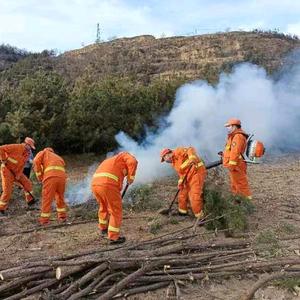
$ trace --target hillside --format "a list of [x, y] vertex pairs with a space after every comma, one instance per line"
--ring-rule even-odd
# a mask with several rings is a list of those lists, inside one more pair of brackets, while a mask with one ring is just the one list
[[0, 74], [0, 143], [13, 143], [21, 140], [26, 136], [33, 136], [39, 143], [39, 148], [53, 144], [60, 153], [77, 153], [96, 152], [105, 153], [117, 147], [115, 136], [121, 129], [137, 141], [142, 140], [146, 133], [145, 125], [152, 131], [156, 131], [158, 118], [168, 113], [172, 107], [178, 87], [190, 80], [204, 79], [212, 83], [217, 82], [221, 71], [229, 72], [236, 63], [248, 61], [265, 67], [270, 74], [283, 66], [284, 57], [293, 50], [300, 48], [300, 42], [297, 38], [277, 33], [253, 32], [232, 32], [198, 36], [163, 38], [157, 39], [151, 36], [143, 36], [119, 39], [92, 45], [57, 56], [53, 51], [45, 51], [29, 55], [16, 62], [17, 58], [7, 56], [5, 69]]
[[214, 81], [222, 70], [228, 71], [235, 63], [247, 61], [264, 66], [270, 72], [274, 71], [281, 65], [283, 57], [291, 50], [300, 47], [300, 41], [282, 34], [276, 34], [253, 32], [231, 32], [229, 33], [211, 34], [187, 37], [156, 38], [148, 35], [129, 38], [116, 39], [110, 42], [95, 44], [76, 50], [67, 52], [58, 58], [63, 67], [63, 71], [73, 79], [81, 75], [84, 70], [97, 77], [101, 77], [109, 75], [133, 75], [143, 80], [147, 80], [159, 77], [169, 79], [175, 76], [183, 77], [189, 79], [206, 79]]

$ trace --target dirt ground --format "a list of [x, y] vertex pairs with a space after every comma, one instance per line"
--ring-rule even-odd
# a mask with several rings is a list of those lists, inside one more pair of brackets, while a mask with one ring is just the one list
[[[1, 262], [0, 269], [4, 269], [12, 264], [17, 264], [31, 259], [66, 254], [74, 254], [82, 251], [106, 248], [109, 242], [100, 238], [97, 227], [97, 207], [95, 203], [91, 202], [82, 207], [70, 208], [70, 222], [74, 221], [87, 220], [88, 223], [49, 230], [39, 230], [28, 233], [16, 234], [16, 232], [37, 227], [38, 211], [25, 211], [24, 201], [17, 190], [10, 204], [9, 217], [0, 219], [0, 241]], [[300, 233], [300, 186], [299, 182], [300, 166], [300, 154], [267, 156], [263, 164], [249, 166], [249, 179], [253, 193], [253, 202], [256, 208], [249, 220], [249, 230], [246, 234], [251, 238], [255, 238], [260, 232], [272, 230], [278, 235], [282, 232], [295, 234]], [[122, 231], [126, 236], [128, 244], [158, 236], [190, 225], [193, 221], [192, 217], [185, 218], [173, 217], [172, 221], [165, 217], [159, 217], [162, 225], [155, 230], [150, 230], [153, 220], [157, 219], [157, 212], [149, 211], [133, 212], [125, 209]], [[206, 280], [186, 284], [181, 299], [221, 299], [226, 300], [241, 299], [242, 292], [247, 290], [256, 282], [257, 278], [245, 275], [246, 276], [229, 278], [225, 280]], [[84, 178], [88, 171], [88, 166], [98, 161], [92, 156], [82, 158], [78, 157], [67, 157], [69, 182], [73, 183]], [[176, 191], [176, 179], [171, 176], [150, 185], [153, 192], [152, 197], [158, 198], [167, 206]], [[270, 299], [279, 300], [300, 299], [300, 295], [295, 292], [270, 285], [258, 291], [254, 299], [266, 300]], [[300, 248], [299, 238], [282, 243], [279, 256], [298, 256], [297, 252]], [[164, 289], [154, 292], [130, 297], [130, 299], [173, 299], [170, 295], [170, 289]], [[226, 174], [223, 170], [211, 171], [210, 180], [217, 177], [218, 184], [228, 189], [228, 182]], [[226, 239], [220, 233], [217, 238], [212, 235], [211, 238], [217, 239]], [[55, 216], [53, 212], [52, 223], [56, 224]], [[206, 231], [203, 227], [198, 230]], [[39, 299], [33, 297], [27, 299]], [[209, 234], [205, 240], [209, 239]]]

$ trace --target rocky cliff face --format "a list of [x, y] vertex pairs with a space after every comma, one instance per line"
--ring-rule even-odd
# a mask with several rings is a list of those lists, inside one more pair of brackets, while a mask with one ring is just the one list
[[292, 50], [300, 47], [300, 41], [296, 39], [279, 34], [235, 32], [187, 37], [175, 37], [158, 39], [148, 35], [131, 38], [124, 38], [98, 44], [94, 44], [80, 49], [67, 52], [58, 58], [60, 67], [69, 76], [74, 79], [87, 71], [91, 76], [98, 77], [109, 75], [135, 76], [144, 81], [149, 81], [156, 77], [165, 78], [170, 78], [174, 76], [180, 76], [189, 79], [207, 79], [214, 82], [222, 70], [229, 71], [234, 64], [247, 61], [264, 66], [268, 72], [272, 72], [280, 66], [285, 55]]

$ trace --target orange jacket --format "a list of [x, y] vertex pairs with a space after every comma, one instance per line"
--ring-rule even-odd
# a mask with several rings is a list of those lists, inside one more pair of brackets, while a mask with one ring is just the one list
[[7, 167], [13, 172], [14, 176], [20, 176], [23, 172], [24, 166], [30, 155], [30, 150], [26, 149], [25, 143], [21, 143], [23, 144], [11, 144], [0, 146], [0, 159], [5, 162], [6, 167]]
[[188, 171], [191, 164], [192, 163], [196, 164], [192, 166], [191, 169], [188, 174], [187, 181], [199, 170], [205, 169], [205, 166], [201, 158], [197, 155], [196, 150], [192, 147], [185, 148], [183, 147], [179, 147], [173, 150], [172, 160], [172, 164], [174, 168], [177, 172], [180, 178], [178, 183], [182, 183], [183, 179]]
[[47, 178], [52, 177], [57, 177], [66, 178], [65, 166], [65, 162], [64, 161], [59, 155], [55, 154], [52, 148], [45, 148], [45, 149], [39, 152], [38, 152], [33, 161], [33, 164], [34, 170], [39, 181], [43, 181], [44, 182]]
[[228, 135], [224, 152], [223, 153], [223, 166], [226, 167], [230, 167], [239, 166], [244, 160], [242, 156], [245, 151], [246, 147], [246, 143], [248, 136], [242, 129], [236, 129], [235, 131], [229, 134]]
[[107, 159], [106, 159], [100, 164], [95, 173], [92, 181], [92, 185], [111, 185], [117, 187], [121, 191], [123, 184], [124, 177], [127, 176], [127, 182], [133, 182], [135, 175], [138, 163], [134, 156], [127, 152], [122, 152], [112, 157]]

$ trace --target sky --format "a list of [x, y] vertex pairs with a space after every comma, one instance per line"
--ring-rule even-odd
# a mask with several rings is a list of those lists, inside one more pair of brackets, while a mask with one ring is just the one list
[[128, 0], [0, 0], [0, 44], [7, 44], [31, 51], [41, 51], [45, 49], [54, 49], [61, 52], [82, 47], [94, 43], [96, 39], [97, 23], [100, 23], [100, 36], [103, 41], [118, 37], [129, 37], [146, 34], [151, 34], [158, 38], [166, 36], [201, 34], [232, 30], [277, 29], [281, 32], [300, 35], [300, 1], [294, 0], [189, 0], [152, 0], [148, 1]]

